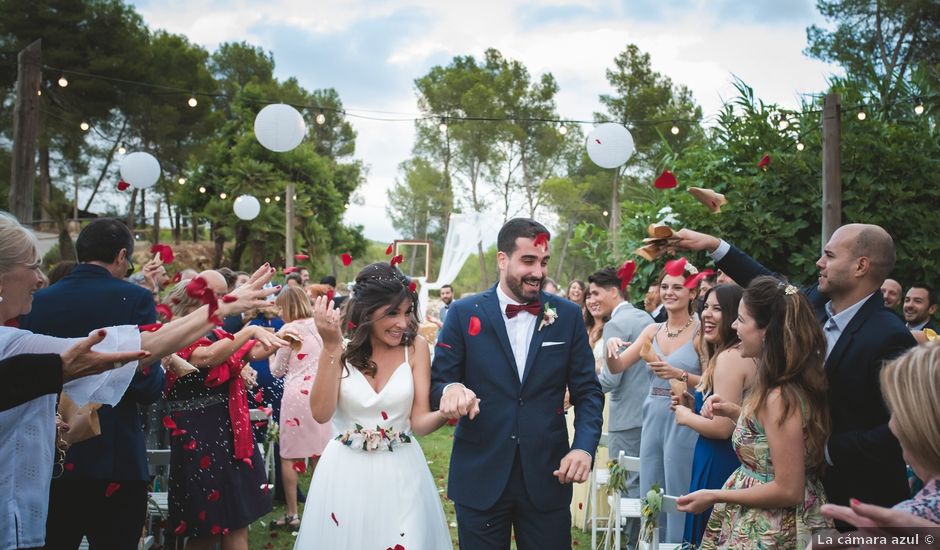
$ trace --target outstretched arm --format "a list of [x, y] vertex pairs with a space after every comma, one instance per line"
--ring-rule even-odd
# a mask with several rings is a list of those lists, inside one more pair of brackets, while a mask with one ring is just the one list
[[680, 239], [676, 244], [677, 248], [707, 252], [712, 255], [718, 267], [742, 287], [747, 287], [751, 280], [762, 275], [774, 275], [774, 273], [752, 258], [745, 253], [715, 236], [697, 232], [689, 229], [682, 229], [675, 234]]

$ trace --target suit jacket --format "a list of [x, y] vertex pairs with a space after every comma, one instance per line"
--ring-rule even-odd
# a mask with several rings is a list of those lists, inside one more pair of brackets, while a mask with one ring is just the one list
[[43, 395], [61, 393], [63, 384], [62, 359], [60, 355], [53, 353], [48, 354], [23, 354], [8, 357], [0, 361], [0, 380], [4, 380], [0, 387], [0, 411], [5, 411]]
[[[464, 416], [457, 424], [449, 474], [448, 496], [456, 502], [477, 510], [487, 510], [495, 504], [505, 489], [518, 452], [527, 490], [533, 504], [542, 512], [567, 507], [571, 499], [571, 485], [559, 483], [552, 473], [572, 447], [583, 450], [593, 456], [601, 434], [603, 395], [594, 370], [594, 361], [579, 305], [562, 298], [542, 292], [541, 302], [552, 306], [558, 313], [555, 322], [539, 330], [544, 308], [537, 318], [521, 383], [494, 285], [487, 291], [452, 303], [439, 336], [432, 367], [431, 407], [438, 410], [444, 386], [458, 381], [475, 392], [481, 400], [480, 413], [473, 421]], [[575, 431], [573, 443], [569, 448], [563, 398], [567, 386], [575, 412]], [[471, 323], [480, 331], [472, 336]]]
[[[650, 390], [649, 374], [644, 360], [640, 359], [637, 364], [620, 374], [611, 374], [604, 359], [599, 378], [603, 391], [610, 394], [608, 426], [609, 431], [619, 431], [642, 427], [642, 406]], [[625, 302], [603, 327], [603, 337], [604, 341], [616, 336], [626, 342], [635, 342], [647, 326], [652, 324], [653, 320], [648, 313]]]
[[[71, 273], [53, 285], [35, 293], [31, 313], [21, 319], [21, 327], [36, 333], [62, 337], [84, 337], [96, 329], [109, 326], [150, 324], [156, 321], [155, 306], [151, 292], [139, 286], [114, 277], [104, 268], [89, 264], [78, 264]], [[71, 472], [66, 471], [61, 479], [149, 480], [144, 438], [137, 404], [150, 404], [160, 398], [165, 381], [163, 369], [155, 365], [144, 372], [137, 372], [122, 400], [114, 407], [102, 406], [98, 411], [102, 435], [72, 445], [67, 453], [66, 462], [75, 465]]]
[[[916, 344], [911, 334], [898, 317], [885, 307], [881, 293], [876, 291], [862, 306], [844, 330], [825, 362], [829, 386], [827, 391], [833, 430], [826, 446], [832, 463], [825, 471], [823, 481], [830, 502], [847, 506], [849, 498], [884, 506], [891, 506], [910, 497], [905, 464], [899, 443], [888, 428], [889, 414], [880, 391], [879, 375], [884, 362], [894, 358]], [[744, 287], [757, 275], [771, 275], [770, 271], [733, 246], [728, 254], [716, 265]], [[830, 300], [814, 285], [803, 289], [821, 323], [827, 319], [825, 304]]]

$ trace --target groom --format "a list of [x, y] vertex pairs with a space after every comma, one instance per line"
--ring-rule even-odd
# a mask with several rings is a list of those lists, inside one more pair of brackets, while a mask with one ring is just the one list
[[[432, 369], [431, 403], [449, 418], [458, 418], [450, 466], [448, 497], [455, 501], [461, 550], [509, 549], [511, 530], [515, 531], [517, 547], [521, 550], [570, 549], [570, 483], [587, 481], [601, 432], [603, 399], [579, 306], [571, 301], [540, 291], [547, 274], [549, 255], [547, 228], [532, 219], [518, 218], [508, 221], [497, 235], [499, 282], [492, 289], [452, 304], [438, 339]], [[573, 446], [569, 447], [564, 405], [566, 387], [575, 413]]]

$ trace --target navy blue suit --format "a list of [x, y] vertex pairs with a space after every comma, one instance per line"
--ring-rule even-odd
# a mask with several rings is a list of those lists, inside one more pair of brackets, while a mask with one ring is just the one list
[[[579, 305], [557, 296], [541, 293], [541, 304], [549, 303], [559, 314], [553, 323], [539, 330], [542, 313], [537, 318], [521, 383], [494, 285], [486, 292], [452, 303], [439, 336], [432, 367], [431, 407], [438, 409], [445, 385], [459, 381], [481, 398], [480, 413], [475, 419], [461, 418], [456, 428], [449, 473], [448, 496], [459, 506], [483, 512], [495, 507], [509, 487], [526, 494], [533, 513], [531, 520], [515, 524], [517, 541], [536, 540], [548, 533], [560, 542], [570, 537], [570, 517], [571, 485], [560, 483], [552, 474], [572, 447], [594, 455], [601, 434], [603, 394], [594, 370], [594, 361]], [[575, 409], [575, 436], [570, 448], [563, 407], [566, 386]], [[461, 547], [470, 550], [478, 546], [464, 542], [465, 529], [487, 530], [489, 522], [484, 521], [477, 525], [461, 525]], [[469, 328], [473, 317], [479, 319], [480, 333], [471, 336]], [[558, 515], [539, 512], [562, 512], [568, 522], [560, 521]]]
[[[114, 277], [104, 268], [89, 264], [78, 264], [71, 273], [53, 285], [35, 293], [31, 314], [21, 319], [21, 327], [36, 333], [62, 337], [85, 337], [93, 330], [107, 326], [148, 324], [156, 321], [155, 305], [151, 292], [139, 286]], [[114, 407], [102, 406], [98, 412], [102, 435], [72, 445], [66, 454], [66, 463], [71, 465], [61, 478], [53, 482], [53, 495], [62, 482], [85, 480], [134, 482], [149, 482], [145, 443], [137, 404], [151, 404], [160, 398], [165, 381], [163, 369], [156, 363], [144, 373], [138, 370], [122, 400]], [[63, 528], [59, 523], [65, 514], [75, 514], [76, 510], [57, 510], [58, 503], [52, 498], [47, 531], [47, 544], [54, 540], [55, 533]], [[101, 520], [111, 523], [118, 520], [98, 510]], [[143, 511], [138, 526], [143, 524]]]
[[[875, 291], [846, 326], [825, 362], [829, 387], [827, 392], [833, 430], [826, 447], [833, 465], [824, 471], [823, 482], [830, 502], [846, 506], [850, 498], [883, 506], [891, 506], [910, 497], [905, 465], [899, 443], [888, 428], [889, 414], [880, 391], [879, 375], [884, 362], [896, 357], [916, 344], [910, 332], [893, 312], [885, 307], [881, 291]], [[773, 273], [733, 246], [717, 266], [742, 286], [746, 286], [754, 277]], [[828, 318], [824, 305], [830, 300], [814, 285], [803, 290], [822, 324]]]

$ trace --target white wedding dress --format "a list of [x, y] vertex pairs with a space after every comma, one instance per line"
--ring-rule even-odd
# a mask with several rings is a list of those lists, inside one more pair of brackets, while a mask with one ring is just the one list
[[[352, 435], [347, 444], [335, 438], [329, 442], [316, 467], [308, 493], [300, 530], [294, 546], [295, 550], [382, 550], [399, 545], [408, 550], [452, 550], [451, 540], [438, 491], [417, 440], [411, 437], [410, 416], [414, 394], [413, 377], [407, 360], [399, 366], [381, 391], [376, 393], [362, 373], [352, 365], [347, 365], [348, 376], [341, 379], [337, 407], [332, 421], [334, 436], [369, 429], [373, 436]], [[363, 446], [379, 448], [363, 451]]]

